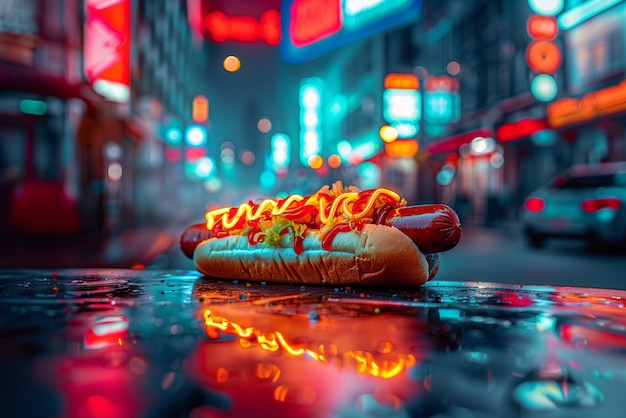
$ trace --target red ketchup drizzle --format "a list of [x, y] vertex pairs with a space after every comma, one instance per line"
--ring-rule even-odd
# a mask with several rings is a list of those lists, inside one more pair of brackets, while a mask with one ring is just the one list
[[263, 242], [263, 237], [261, 234], [258, 239], [257, 236], [261, 231], [262, 230], [258, 227], [254, 227], [249, 231], [247, 236], [249, 244], [251, 245], [255, 245], [259, 242]]
[[294, 252], [297, 254], [302, 254], [304, 249], [303, 247], [303, 243], [304, 239], [302, 236], [294, 235]]
[[334, 240], [338, 233], [342, 233], [349, 232], [355, 230], [359, 232], [362, 230], [364, 223], [360, 222], [352, 224], [344, 223], [336, 225], [328, 232], [322, 240], [322, 249], [329, 251], [331, 250], [333, 240]]

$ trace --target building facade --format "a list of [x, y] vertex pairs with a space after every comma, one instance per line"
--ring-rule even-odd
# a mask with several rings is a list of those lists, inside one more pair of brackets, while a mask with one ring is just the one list
[[192, 192], [178, 185], [183, 163], [182, 147], [164, 140], [164, 127], [181, 126], [191, 117], [191, 101], [204, 87], [197, 85], [205, 60], [202, 41], [193, 38], [188, 22], [185, 2], [158, 2], [135, 0], [103, 1], [95, 0], [24, 0], [2, 2], [0, 9], [0, 224], [2, 232], [29, 233], [40, 235], [71, 234], [85, 232], [105, 233], [150, 222], [167, 222], [166, 212]]
[[[625, 160], [625, 51], [626, 4], [622, 1], [575, 0], [549, 3], [559, 6], [554, 10], [541, 10], [542, 1], [473, 1], [447, 0], [439, 2], [424, 2], [418, 16], [385, 32], [368, 37], [291, 68], [292, 90], [296, 91], [299, 80], [314, 76], [323, 81], [323, 152], [326, 157], [337, 151], [337, 144], [347, 141], [353, 150], [362, 149], [363, 160], [348, 161], [339, 169], [324, 173], [325, 179], [355, 176], [358, 183], [369, 175], [378, 185], [394, 187], [417, 203], [440, 201], [454, 206], [466, 223], [485, 224], [514, 221], [526, 195], [541, 184], [572, 164]], [[422, 103], [419, 131], [414, 137], [420, 145], [417, 154], [408, 157], [391, 156], [378, 130], [389, 122], [384, 119], [384, 78], [391, 73], [413, 74], [419, 78]], [[442, 102], [427, 99], [436, 80], [444, 80], [459, 97], [458, 114], [442, 122], [436, 118]], [[374, 169], [360, 170], [364, 163], [374, 163]], [[289, 118], [298, 121], [297, 107]], [[297, 126], [291, 132], [297, 136]]]

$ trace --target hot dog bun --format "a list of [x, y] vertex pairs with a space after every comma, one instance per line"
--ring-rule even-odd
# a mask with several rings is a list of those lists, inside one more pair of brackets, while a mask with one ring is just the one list
[[318, 231], [308, 230], [304, 237], [302, 254], [294, 253], [292, 237], [288, 234], [284, 235], [278, 245], [263, 247], [262, 244], [250, 245], [246, 237], [235, 235], [205, 240], [196, 247], [193, 257], [196, 269], [207, 276], [241, 280], [332, 285], [403, 286], [417, 286], [423, 284], [432, 277], [438, 268], [439, 258], [435, 259], [435, 265], [430, 266], [426, 258], [408, 236], [395, 227], [367, 223], [360, 232], [349, 232], [338, 234], [332, 243], [331, 252], [322, 249]]

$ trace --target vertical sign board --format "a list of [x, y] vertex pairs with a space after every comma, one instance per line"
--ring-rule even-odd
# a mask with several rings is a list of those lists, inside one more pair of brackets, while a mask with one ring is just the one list
[[282, 27], [282, 38], [280, 44], [281, 54], [284, 60], [291, 63], [301, 63], [317, 57], [358, 40], [387, 30], [410, 21], [418, 15], [422, 6], [422, 0], [282, 0], [281, 5]]
[[527, 0], [532, 12], [527, 19], [527, 33], [530, 39], [526, 49], [526, 60], [529, 67], [534, 74], [531, 83], [531, 93], [538, 101], [547, 102], [551, 101], [558, 95], [558, 87], [555, 75], [561, 64], [561, 52], [556, 40], [558, 33], [557, 21], [555, 17], [564, 6], [564, 0], [554, 0], [550, 2], [535, 0]]
[[316, 156], [320, 156], [322, 152], [322, 134], [321, 127], [322, 87], [320, 79], [314, 77], [302, 80], [300, 90], [300, 157], [301, 163], [305, 166], [309, 166], [309, 158]]
[[414, 136], [418, 133], [422, 107], [421, 96], [419, 90], [419, 80], [416, 75], [408, 73], [391, 73], [386, 75], [384, 81], [383, 104], [383, 117], [389, 124], [397, 130], [398, 138], [409, 138]]
[[94, 90], [112, 101], [123, 103], [128, 103], [130, 96], [130, 51], [131, 41], [130, 0], [86, 0], [84, 56], [84, 66], [87, 79], [92, 83]]

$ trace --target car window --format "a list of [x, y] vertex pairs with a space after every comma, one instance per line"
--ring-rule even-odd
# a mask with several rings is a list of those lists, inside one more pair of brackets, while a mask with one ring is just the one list
[[[577, 189], [594, 188], [616, 186], [616, 175], [612, 173], [610, 174], [604, 174], [584, 176], [570, 178], [557, 184], [556, 187], [563, 189]], [[623, 183], [623, 177], [622, 179], [622, 185]]]

